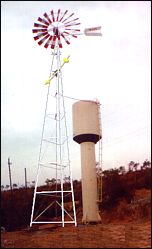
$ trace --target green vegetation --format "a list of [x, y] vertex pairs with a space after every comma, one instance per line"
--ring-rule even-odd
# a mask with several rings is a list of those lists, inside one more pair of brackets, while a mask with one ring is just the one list
[[[147, 189], [151, 189], [151, 163], [147, 160], [145, 160], [139, 169], [139, 164], [132, 161], [128, 164], [128, 170], [125, 170], [125, 166], [121, 166], [118, 168], [106, 170], [102, 172], [98, 169], [97, 175], [98, 179], [102, 176], [102, 203], [98, 206], [103, 210], [108, 210], [116, 206], [119, 201], [123, 198], [129, 203], [133, 200], [134, 192], [137, 189], [141, 189], [145, 188]], [[10, 190], [4, 191], [1, 192], [1, 226], [5, 227], [6, 231], [11, 231], [22, 228], [26, 227], [30, 224], [30, 220], [33, 198], [34, 187], [29, 188], [13, 189], [13, 199]], [[75, 180], [73, 182], [75, 201], [79, 201], [79, 208], [82, 203], [82, 196], [81, 181]], [[54, 190], [56, 187], [56, 183], [55, 179], [50, 180], [46, 178], [46, 185], [39, 187], [38, 191], [45, 190]], [[36, 208], [39, 209], [42, 204], [42, 200], [40, 195], [37, 201]], [[52, 215], [50, 217], [55, 217], [55, 210], [50, 212], [46, 212], [46, 216]], [[65, 179], [64, 188], [68, 189], [69, 183]], [[46, 196], [45, 203], [50, 203], [50, 197]], [[65, 201], [66, 202], [72, 201], [67, 197]], [[58, 215], [61, 213], [57, 211]], [[1, 185], [1, 191], [3, 188]], [[57, 187], [59, 188], [59, 184]]]

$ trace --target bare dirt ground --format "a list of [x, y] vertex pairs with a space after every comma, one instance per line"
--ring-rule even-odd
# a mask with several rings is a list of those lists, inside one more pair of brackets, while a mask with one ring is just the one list
[[125, 224], [111, 223], [107, 224], [89, 225], [79, 225], [75, 227], [69, 224], [63, 228], [61, 227], [54, 228], [50, 226], [43, 225], [39, 229], [35, 230], [26, 230], [11, 232], [6, 232], [2, 234], [2, 243], [1, 248], [151, 248], [151, 232], [150, 221], [144, 221], [146, 222], [135, 223], [129, 222]]

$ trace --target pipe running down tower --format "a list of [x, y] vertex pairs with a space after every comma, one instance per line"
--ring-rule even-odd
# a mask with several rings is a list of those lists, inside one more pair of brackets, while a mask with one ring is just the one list
[[86, 223], [93, 222], [100, 222], [101, 218], [99, 214], [97, 199], [98, 199], [97, 192], [97, 182], [96, 169], [95, 148], [95, 144], [101, 139], [101, 135], [99, 115], [99, 103], [95, 101], [84, 100], [86, 101], [79, 101], [73, 104], [73, 140], [81, 145], [81, 165], [82, 187], [83, 213], [82, 222]]

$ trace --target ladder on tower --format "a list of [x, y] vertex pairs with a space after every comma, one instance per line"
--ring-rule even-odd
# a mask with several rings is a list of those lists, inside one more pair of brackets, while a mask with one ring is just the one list
[[101, 203], [102, 201], [102, 132], [101, 117], [101, 111], [100, 107], [101, 105], [99, 101], [97, 99], [98, 111], [99, 127], [100, 131], [99, 129], [99, 133], [101, 136], [101, 138], [98, 143], [99, 143], [98, 154], [97, 170], [97, 187], [98, 199], [98, 203]]

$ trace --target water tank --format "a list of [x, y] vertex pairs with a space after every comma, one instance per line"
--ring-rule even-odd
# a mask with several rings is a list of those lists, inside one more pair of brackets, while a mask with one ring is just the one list
[[91, 141], [95, 143], [100, 140], [101, 136], [99, 122], [99, 118], [98, 103], [94, 101], [88, 101], [82, 101], [76, 102], [73, 106], [73, 140], [77, 142], [77, 143], [81, 143], [84, 141]]

